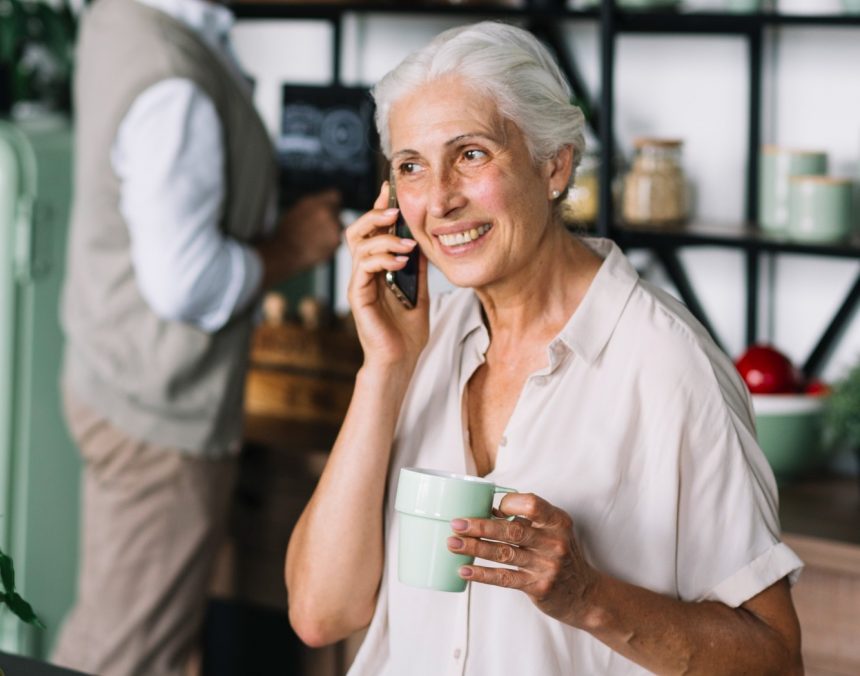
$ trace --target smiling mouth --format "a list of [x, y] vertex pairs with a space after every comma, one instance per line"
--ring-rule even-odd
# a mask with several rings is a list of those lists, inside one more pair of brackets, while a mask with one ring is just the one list
[[484, 224], [476, 228], [453, 234], [442, 235], [438, 235], [440, 242], [447, 247], [454, 247], [464, 245], [479, 239], [485, 235], [492, 227], [490, 224]]

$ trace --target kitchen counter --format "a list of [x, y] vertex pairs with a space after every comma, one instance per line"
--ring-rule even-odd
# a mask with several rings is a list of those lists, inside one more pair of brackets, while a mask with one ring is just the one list
[[818, 478], [780, 486], [780, 512], [785, 541], [800, 557], [806, 565], [792, 593], [801, 624], [804, 659], [807, 676], [860, 675], [860, 578], [860, 483], [856, 477], [850, 478]]

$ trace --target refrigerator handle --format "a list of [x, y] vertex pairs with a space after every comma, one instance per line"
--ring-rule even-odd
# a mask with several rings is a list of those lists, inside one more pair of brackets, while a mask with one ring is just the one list
[[32, 145], [21, 130], [10, 124], [8, 128], [12, 138], [18, 140], [15, 144], [20, 164], [20, 182], [15, 221], [13, 269], [17, 282], [24, 285], [31, 284], [46, 271], [45, 267], [50, 268], [50, 251], [47, 257], [39, 254], [50, 242], [50, 214], [45, 213], [37, 198], [37, 171], [36, 158]]
[[53, 222], [51, 204], [30, 195], [20, 197], [15, 239], [16, 243], [15, 268], [17, 282], [23, 285], [31, 284], [47, 276], [52, 268], [52, 228]]
[[15, 246], [14, 267], [16, 279], [19, 284], [25, 285], [33, 282], [32, 256], [34, 241], [33, 213], [35, 199], [30, 195], [24, 194], [19, 196], [15, 232]]

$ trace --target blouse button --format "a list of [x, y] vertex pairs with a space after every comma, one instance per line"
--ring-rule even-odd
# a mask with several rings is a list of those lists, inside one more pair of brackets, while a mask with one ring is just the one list
[[454, 650], [453, 655], [455, 659], [459, 659], [461, 655], [461, 650], [458, 648]]
[[508, 441], [506, 436], [502, 436], [500, 440], [499, 445], [503, 447], [507, 445]]

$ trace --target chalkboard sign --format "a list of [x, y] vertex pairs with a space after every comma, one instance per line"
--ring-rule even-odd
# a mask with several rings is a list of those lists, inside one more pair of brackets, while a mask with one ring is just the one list
[[276, 144], [281, 170], [281, 194], [283, 203], [288, 204], [306, 193], [330, 187], [340, 190], [343, 200], [343, 207], [363, 211], [371, 207], [379, 191], [379, 163], [382, 158], [373, 119], [374, 104], [367, 88], [334, 86], [302, 86], [284, 85], [283, 90], [281, 128]]

